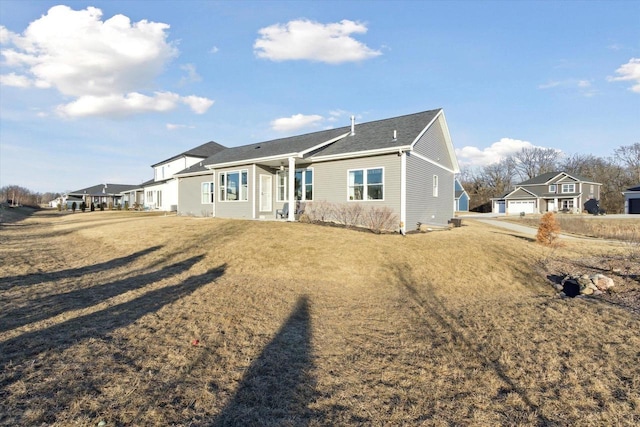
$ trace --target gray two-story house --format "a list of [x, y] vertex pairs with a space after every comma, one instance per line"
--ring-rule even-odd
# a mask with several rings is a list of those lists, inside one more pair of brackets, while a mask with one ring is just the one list
[[579, 213], [583, 211], [586, 202], [590, 200], [599, 200], [601, 184], [590, 179], [561, 171], [545, 173], [515, 185], [515, 189], [501, 197], [492, 199], [492, 212], [497, 213], [503, 213], [510, 215], [523, 213], [527, 214], [551, 212], [560, 212]]

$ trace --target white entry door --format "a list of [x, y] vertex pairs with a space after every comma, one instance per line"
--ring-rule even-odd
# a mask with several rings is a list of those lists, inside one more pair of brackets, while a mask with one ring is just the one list
[[272, 212], [272, 176], [268, 175], [260, 175], [260, 212]]

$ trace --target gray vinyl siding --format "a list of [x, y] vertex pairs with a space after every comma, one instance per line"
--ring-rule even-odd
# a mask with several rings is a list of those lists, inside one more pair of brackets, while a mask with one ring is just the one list
[[446, 142], [445, 135], [442, 123], [443, 119], [441, 115], [427, 130], [417, 142], [414, 147], [414, 151], [451, 170], [454, 168]]
[[[314, 170], [314, 202], [325, 201], [333, 203], [360, 203], [364, 206], [386, 206], [394, 210], [399, 219], [400, 213], [400, 157], [395, 154], [314, 163], [312, 166]], [[356, 169], [368, 169], [371, 168], [383, 168], [383, 200], [372, 200], [348, 201], [348, 171]]]
[[197, 216], [212, 216], [213, 212], [213, 204], [209, 203], [205, 204], [202, 203], [202, 192], [201, 188], [203, 182], [211, 182], [213, 174], [211, 173], [205, 175], [179, 178], [178, 185], [178, 215]]
[[[215, 183], [216, 187], [215, 202], [215, 216], [222, 218], [233, 218], [252, 219], [253, 215], [252, 210], [254, 205], [252, 197], [253, 192], [253, 188], [255, 184], [255, 179], [253, 175], [253, 166], [249, 164], [241, 166], [218, 169], [215, 170]], [[220, 182], [219, 173], [229, 172], [242, 171], [247, 170], [247, 201], [220, 201]]]
[[[418, 222], [423, 224], [446, 225], [454, 215], [454, 174], [421, 159], [407, 153], [407, 180], [406, 185], [407, 199], [406, 222], [405, 226], [407, 231], [416, 230]], [[433, 175], [438, 175], [438, 197], [433, 196]]]

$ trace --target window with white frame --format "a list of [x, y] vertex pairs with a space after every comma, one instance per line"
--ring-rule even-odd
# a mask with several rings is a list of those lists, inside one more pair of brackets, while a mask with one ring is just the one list
[[557, 189], [557, 188], [556, 184], [550, 184], [549, 187], [549, 193], [556, 193]]
[[241, 170], [242, 171], [219, 172], [219, 187], [220, 191], [219, 198], [220, 201], [248, 201], [248, 170]]
[[571, 199], [567, 199], [569, 200], [563, 200], [562, 203], [562, 209], [565, 210], [572, 210], [574, 207], [574, 201]]
[[573, 183], [569, 183], [571, 184], [562, 184], [562, 193], [574, 193], [575, 191], [575, 184]]
[[348, 171], [348, 196], [349, 200], [384, 200], [384, 173], [383, 168], [371, 168], [369, 169], [360, 169]]
[[214, 197], [215, 189], [214, 182], [203, 182], [201, 185], [201, 203], [204, 204], [209, 204], [214, 202]]
[[[313, 168], [308, 169], [296, 169], [294, 176], [294, 192], [295, 200], [308, 201], [313, 201]], [[288, 201], [288, 171], [277, 171], [277, 201], [280, 202]]]
[[437, 175], [433, 175], [433, 197], [438, 197], [439, 187], [439, 180]]
[[153, 191], [150, 191], [150, 190], [146, 192], [146, 198], [147, 203], [153, 203]]

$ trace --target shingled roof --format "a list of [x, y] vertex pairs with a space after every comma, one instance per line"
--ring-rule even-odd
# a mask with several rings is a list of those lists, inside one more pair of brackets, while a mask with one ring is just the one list
[[236, 147], [228, 148], [209, 157], [199, 166], [194, 165], [188, 170], [181, 171], [180, 174], [198, 172], [215, 166], [242, 162], [248, 163], [265, 159], [304, 154], [311, 159], [327, 156], [339, 156], [371, 151], [404, 148], [409, 147], [419, 135], [437, 116], [441, 109], [436, 109], [423, 112], [359, 124], [355, 124], [353, 136], [349, 125], [343, 127]]
[[182, 157], [198, 157], [204, 159], [226, 149], [226, 147], [218, 143], [213, 141], [208, 142], [196, 147], [167, 159], [152, 165], [152, 167], [169, 162]]
[[105, 184], [100, 184], [67, 193], [69, 194], [67, 195], [84, 196], [82, 195], [97, 196], [113, 195], [141, 187], [138, 185], [114, 184], [109, 183]]
[[541, 185], [546, 183], [558, 176], [562, 174], [583, 182], [594, 182], [592, 179], [569, 173], [562, 171], [555, 171], [542, 174], [518, 184], [518, 186], [537, 185]]

